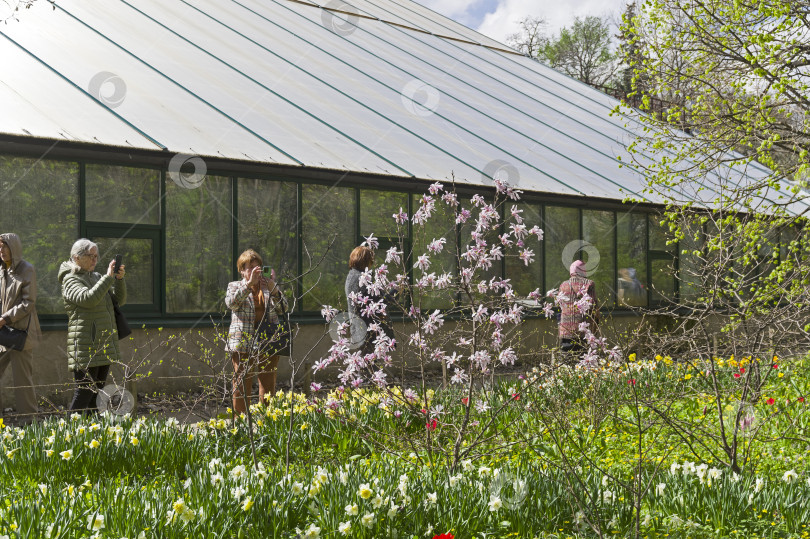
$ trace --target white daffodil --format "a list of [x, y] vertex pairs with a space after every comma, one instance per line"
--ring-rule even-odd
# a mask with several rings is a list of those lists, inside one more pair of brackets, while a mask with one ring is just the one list
[[373, 492], [371, 489], [369, 484], [364, 483], [359, 486], [358, 491], [358, 495], [363, 499], [368, 499], [372, 496]]
[[427, 501], [428, 503], [433, 505], [437, 504], [438, 498], [437, 494], [438, 493], [434, 492], [432, 493], [428, 493], [427, 496]]
[[793, 470], [790, 470], [785, 472], [782, 478], [782, 479], [785, 483], [790, 484], [794, 483], [798, 478], [798, 474]]
[[495, 495], [491, 495], [490, 500], [488, 504], [489, 511], [496, 512], [502, 508], [503, 504], [500, 498]]
[[211, 481], [211, 485], [215, 487], [222, 486], [224, 483], [224, 477], [219, 473], [214, 473], [216, 474], [212, 475], [210, 481]]
[[99, 531], [105, 527], [105, 517], [98, 513], [88, 516], [88, 530], [93, 531]]
[[361, 524], [367, 528], [372, 528], [376, 521], [376, 515], [373, 513], [365, 513], [361, 520]]
[[345, 510], [346, 514], [350, 516], [354, 516], [358, 515], [359, 511], [358, 505], [356, 504], [345, 505]]
[[760, 478], [757, 478], [755, 482], [754, 491], [755, 493], [759, 493], [764, 487], [765, 483], [764, 479]]
[[348, 535], [351, 530], [351, 523], [347, 521], [348, 522], [341, 522], [338, 527], [338, 531], [344, 536]]
[[655, 491], [657, 496], [663, 496], [666, 485], [665, 483], [659, 483], [656, 487], [656, 491]]

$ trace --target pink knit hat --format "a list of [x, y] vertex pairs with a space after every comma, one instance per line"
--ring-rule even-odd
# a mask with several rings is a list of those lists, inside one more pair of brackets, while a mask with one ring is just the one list
[[584, 277], [586, 276], [585, 263], [580, 260], [576, 260], [570, 265], [569, 272], [570, 276], [579, 276]]

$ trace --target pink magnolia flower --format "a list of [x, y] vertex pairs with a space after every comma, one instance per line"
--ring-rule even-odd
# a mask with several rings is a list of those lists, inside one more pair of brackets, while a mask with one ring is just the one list
[[404, 211], [402, 207], [400, 207], [399, 212], [393, 215], [392, 217], [396, 220], [397, 224], [401, 225], [406, 223], [408, 219], [408, 214]]

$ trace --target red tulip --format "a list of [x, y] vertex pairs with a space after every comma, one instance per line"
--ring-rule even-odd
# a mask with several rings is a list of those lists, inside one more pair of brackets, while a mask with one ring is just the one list
[[770, 398], [765, 402], [769, 405], [771, 405], [775, 404], [775, 400], [774, 398]]
[[453, 535], [449, 533], [447, 533], [443, 534], [436, 535], [431, 539], [454, 539], [454, 537]]

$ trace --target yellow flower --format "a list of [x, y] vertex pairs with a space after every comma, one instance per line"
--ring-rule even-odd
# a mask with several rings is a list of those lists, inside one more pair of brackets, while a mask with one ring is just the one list
[[248, 511], [253, 507], [254, 503], [254, 501], [250, 498], [252, 497], [247, 497], [244, 502], [242, 506], [243, 511]]
[[369, 499], [372, 495], [372, 491], [369, 485], [370, 484], [361, 484], [358, 490], [358, 494], [361, 498], [365, 499]]
[[130, 440], [130, 442], [133, 446], [137, 446], [139, 444], [139, 440], [136, 436], [132, 436]]
[[49, 450], [45, 450], [46, 456], [47, 457], [52, 457], [55, 451], [52, 449], [47, 449]]
[[777, 378], [781, 378], [785, 375], [784, 374], [783, 372], [779, 372], [777, 376], [779, 377]]
[[69, 460], [72, 458], [73, 454], [72, 450], [65, 450], [67, 451], [60, 452], [60, 456], [61, 456], [63, 460]]
[[688, 380], [691, 379], [692, 375], [688, 373], [684, 376], [684, 380]]
[[93, 439], [89, 444], [90, 447], [96, 449], [94, 448], [98, 448], [100, 445], [100, 444], [97, 439]]

